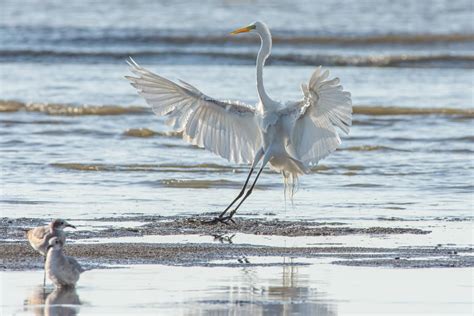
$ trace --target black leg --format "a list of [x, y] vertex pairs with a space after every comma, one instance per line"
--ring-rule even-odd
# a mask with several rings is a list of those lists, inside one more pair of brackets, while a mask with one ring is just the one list
[[220, 215], [212, 220], [208, 221], [203, 221], [203, 223], [212, 224], [217, 224], [215, 223], [220, 222], [223, 220], [221, 220], [228, 211], [233, 205], [236, 201], [242, 197], [248, 184], [250, 178], [254, 170], [254, 167], [252, 167], [241, 190], [237, 196], [226, 208]]
[[46, 266], [45, 268], [46, 258], [46, 254], [44, 257], [44, 263], [43, 267], [44, 273], [43, 284], [43, 288], [45, 288], [46, 280], [46, 268], [45, 270]]
[[223, 221], [223, 218], [226, 218], [225, 215], [228, 211], [235, 203], [238, 200], [243, 196], [247, 187], [248, 183], [255, 168], [255, 167], [263, 156], [263, 151], [261, 148], [256, 154], [252, 166], [244, 184], [241, 190], [237, 196], [226, 208], [220, 215], [212, 220], [208, 221], [202, 221], [202, 223], [211, 224], [215, 224], [219, 222], [222, 222], [227, 224], [226, 221]]
[[252, 185], [245, 195], [244, 197], [239, 203], [229, 214], [229, 215], [222, 218], [223, 221], [233, 221], [232, 218], [238, 209], [243, 203], [251, 194], [253, 191], [254, 186], [255, 186], [258, 179], [260, 175], [264, 168], [264, 166], [262, 166], [257, 174], [257, 175]]
[[227, 207], [219, 216], [219, 218], [222, 218], [233, 205], [236, 201], [242, 197], [248, 184], [250, 178], [254, 170], [254, 168], [252, 167], [240, 192], [237, 196]]

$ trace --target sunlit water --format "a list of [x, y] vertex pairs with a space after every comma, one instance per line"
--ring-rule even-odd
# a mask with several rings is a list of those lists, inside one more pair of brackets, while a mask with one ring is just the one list
[[[417, 69], [332, 67], [333, 74], [341, 78], [346, 89], [352, 91], [355, 106], [354, 125], [349, 136], [344, 138], [340, 150], [322, 161], [312, 174], [303, 176], [293, 205], [284, 201], [281, 176], [269, 171], [262, 176], [255, 193], [244, 206], [243, 211], [259, 214], [271, 212], [279, 216], [317, 218], [435, 217], [470, 217], [472, 210], [473, 143], [471, 101], [471, 71], [463, 69]], [[177, 214], [196, 214], [206, 211], [218, 211], [237, 193], [249, 167], [234, 165], [211, 153], [187, 144], [177, 136], [167, 135], [168, 127], [150, 112], [140, 114], [56, 116], [38, 112], [19, 111], [1, 114], [0, 128], [2, 149], [1, 157], [3, 190], [1, 206], [4, 216], [103, 216], [128, 213]], [[122, 77], [127, 73], [127, 66], [121, 62], [116, 65], [63, 65], [56, 74], [51, 64], [4, 64], [4, 98], [47, 102], [89, 104], [146, 105]], [[182, 78], [199, 86], [209, 95], [252, 102], [255, 98], [254, 69], [249, 66], [155, 66], [150, 67], [167, 76]], [[273, 66], [265, 70], [270, 93], [282, 100], [299, 98], [298, 83], [306, 81], [314, 67]], [[418, 115], [403, 113], [400, 108], [460, 109], [458, 113], [443, 115], [434, 110]], [[356, 107], [366, 105], [376, 109], [386, 106], [398, 107], [385, 115], [374, 115], [368, 110]], [[129, 130], [147, 128], [157, 133], [149, 137], [133, 137]], [[21, 77], [21, 81], [14, 81], [14, 76]]]
[[[16, 107], [7, 101], [0, 101], [0, 213], [2, 217], [64, 217], [79, 221], [98, 217], [143, 214], [190, 216], [210, 211], [218, 212], [238, 193], [249, 167], [234, 165], [211, 153], [187, 144], [169, 130], [160, 118], [155, 117], [123, 76], [130, 74], [124, 60], [130, 55], [147, 68], [172, 79], [184, 79], [214, 98], [237, 99], [253, 105], [256, 101], [254, 60], [259, 43], [250, 36], [229, 37], [227, 32], [257, 19], [267, 21], [274, 34], [273, 55], [263, 73], [267, 90], [272, 97], [283, 101], [300, 99], [299, 83], [306, 82], [318, 64], [326, 65], [352, 95], [355, 108], [353, 128], [339, 150], [320, 162], [311, 174], [302, 177], [293, 203], [284, 198], [281, 176], [266, 170], [252, 195], [243, 206], [239, 214], [285, 219], [338, 220], [354, 226], [408, 225], [434, 231], [428, 235], [380, 239], [363, 236], [319, 237], [299, 240], [274, 236], [258, 244], [297, 246], [310, 243], [383, 246], [472, 245], [473, 193], [474, 165], [473, 100], [474, 36], [472, 28], [472, 5], [470, 1], [354, 1], [337, 2], [285, 1], [155, 1], [68, 1], [8, 1], [3, 1], [0, 25], [0, 100], [16, 100], [20, 109], [8, 112]], [[140, 313], [146, 305], [150, 312], [221, 312], [232, 303], [238, 312], [266, 314], [285, 313], [334, 314], [352, 312], [469, 312], [469, 270], [398, 270], [338, 267], [312, 262], [309, 266], [234, 268], [134, 267], [129, 270], [94, 270], [84, 274], [77, 292], [82, 302], [81, 314], [115, 311], [118, 294], [124, 313]], [[3, 273], [1, 296], [5, 311], [35, 313], [34, 307], [19, 307], [34, 289], [30, 277], [41, 279], [41, 272]], [[139, 241], [160, 242], [208, 242], [209, 236], [186, 236], [181, 239], [151, 236]], [[254, 241], [252, 236], [236, 235], [236, 244]], [[125, 290], [119, 286], [120, 279], [134, 281]], [[106, 109], [85, 106], [114, 105]], [[84, 115], [98, 110], [103, 115]], [[379, 218], [401, 219], [388, 222]], [[36, 103], [56, 103], [42, 106]]]
[[472, 311], [469, 279], [472, 272], [468, 269], [426, 269], [422, 270], [362, 268], [346, 267], [323, 264], [309, 265], [311, 260], [283, 258], [251, 258], [247, 261], [256, 264], [278, 263], [282, 266], [259, 266], [239, 268], [175, 267], [157, 265], [133, 266], [128, 269], [97, 270], [88, 272], [81, 277], [81, 285], [75, 290], [52, 291], [35, 286], [41, 278], [41, 272], [14, 272], [3, 275], [5, 294], [5, 312], [10, 314], [63, 315], [95, 315], [112, 313], [116, 315], [145, 314], [168, 315], [337, 315], [374, 313], [379, 315], [430, 314], [468, 314]]

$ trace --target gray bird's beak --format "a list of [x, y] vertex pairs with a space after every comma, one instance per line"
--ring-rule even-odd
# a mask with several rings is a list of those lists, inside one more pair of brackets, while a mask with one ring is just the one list
[[76, 229], [76, 226], [75, 226], [71, 224], [68, 223], [64, 226], [66, 227], [70, 227]]

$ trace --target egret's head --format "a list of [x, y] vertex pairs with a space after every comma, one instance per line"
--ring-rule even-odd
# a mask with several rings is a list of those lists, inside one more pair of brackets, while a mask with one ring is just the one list
[[62, 219], [55, 219], [51, 224], [52, 228], [56, 230], [62, 230], [67, 227], [76, 228], [74, 225], [70, 224], [66, 221]]
[[237, 34], [250, 32], [254, 31], [260, 34], [264, 33], [263, 32], [268, 30], [268, 28], [263, 22], [257, 21], [245, 27], [240, 28], [235, 30], [230, 33], [231, 35], [235, 35]]
[[58, 237], [54, 237], [49, 240], [49, 244], [47, 248], [48, 251], [51, 248], [56, 249], [58, 249], [62, 248], [63, 244], [62, 243]]

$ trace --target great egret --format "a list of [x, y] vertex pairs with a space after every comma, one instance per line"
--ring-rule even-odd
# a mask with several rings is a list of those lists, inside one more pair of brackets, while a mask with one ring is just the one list
[[[132, 72], [139, 77], [127, 77], [157, 115], [168, 116], [168, 123], [175, 129], [181, 131], [185, 140], [197, 146], [202, 147], [236, 163], [251, 163], [250, 171], [239, 194], [212, 223], [232, 221], [234, 214], [251, 193], [264, 167], [269, 163], [271, 168], [283, 175], [286, 189], [291, 188], [292, 192], [298, 176], [309, 172], [311, 166], [334, 151], [341, 142], [336, 126], [347, 135], [352, 122], [352, 105], [350, 93], [343, 90], [338, 78], [327, 80], [329, 73], [319, 67], [312, 75], [308, 85], [302, 84], [303, 99], [295, 102], [280, 103], [274, 100], [266, 93], [263, 82], [263, 66], [271, 51], [272, 39], [268, 27], [262, 22], [257, 22], [236, 30], [230, 34], [256, 32], [262, 40], [256, 63], [257, 89], [259, 100], [255, 108], [237, 101], [220, 101], [206, 95], [193, 86], [183, 81], [176, 83], [153, 73], [140, 66], [131, 58], [128, 62]], [[254, 170], [261, 160], [260, 168], [250, 188], [245, 192]], [[233, 210], [229, 211], [240, 198], [242, 198]]]

